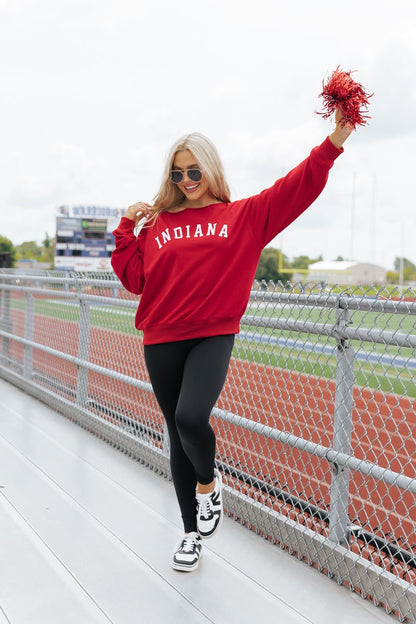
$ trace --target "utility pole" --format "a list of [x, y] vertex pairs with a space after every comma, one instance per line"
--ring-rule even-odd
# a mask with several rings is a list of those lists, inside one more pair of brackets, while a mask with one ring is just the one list
[[352, 189], [351, 215], [350, 230], [350, 248], [349, 257], [351, 263], [354, 259], [354, 222], [355, 214], [356, 192], [356, 171], [353, 172]]
[[371, 261], [376, 265], [376, 203], [377, 183], [377, 179], [376, 174], [373, 174], [372, 181], [372, 192], [371, 211], [370, 230], [371, 252]]
[[401, 232], [400, 253], [399, 275], [399, 287], [401, 288], [403, 287], [404, 275], [404, 224], [402, 221], [401, 226]]

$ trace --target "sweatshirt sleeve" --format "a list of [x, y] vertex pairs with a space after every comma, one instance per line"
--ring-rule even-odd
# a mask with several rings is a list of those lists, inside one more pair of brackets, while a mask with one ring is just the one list
[[320, 194], [325, 187], [330, 170], [336, 158], [343, 152], [343, 148], [339, 149], [327, 137], [321, 145], [313, 148], [308, 158], [307, 158], [285, 176], [275, 182], [273, 186], [250, 198], [249, 206], [250, 216], [254, 232], [259, 239], [263, 247], [265, 246], [310, 206]]
[[144, 286], [143, 252], [144, 242], [144, 232], [136, 237], [134, 233], [135, 222], [123, 216], [117, 228], [113, 233], [115, 237], [115, 247], [111, 257], [111, 266], [125, 288], [130, 292], [134, 294], [141, 294]]

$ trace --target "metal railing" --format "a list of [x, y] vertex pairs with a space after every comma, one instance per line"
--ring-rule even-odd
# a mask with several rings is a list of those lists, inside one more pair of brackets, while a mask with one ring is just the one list
[[[217, 436], [217, 461], [224, 478], [224, 502], [229, 515], [374, 602], [404, 622], [416, 622], [416, 356], [416, 313], [415, 292], [396, 293], [374, 288], [327, 288], [319, 284], [255, 285], [235, 346], [226, 384], [211, 417]], [[112, 274], [24, 273], [6, 269], [0, 272], [0, 371], [1, 375], [164, 475], [170, 477], [168, 437], [145, 368], [140, 334], [133, 328], [137, 298], [127, 293]]]

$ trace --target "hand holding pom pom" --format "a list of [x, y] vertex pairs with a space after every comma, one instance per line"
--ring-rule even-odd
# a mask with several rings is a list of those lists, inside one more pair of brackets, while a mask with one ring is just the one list
[[329, 138], [334, 145], [340, 149], [342, 149], [343, 144], [350, 135], [354, 129], [353, 125], [346, 120], [344, 112], [339, 106], [335, 113], [335, 118], [336, 128], [329, 137]]
[[342, 137], [341, 129], [344, 128], [348, 131], [342, 142], [347, 138], [353, 129], [358, 125], [364, 125], [368, 123], [369, 116], [363, 113], [368, 112], [369, 99], [373, 94], [367, 94], [363, 89], [362, 85], [353, 80], [350, 72], [341, 71], [339, 67], [332, 74], [320, 95], [323, 99], [324, 112], [317, 112], [325, 119], [329, 118], [336, 111], [336, 121], [337, 127], [334, 133], [340, 140]]

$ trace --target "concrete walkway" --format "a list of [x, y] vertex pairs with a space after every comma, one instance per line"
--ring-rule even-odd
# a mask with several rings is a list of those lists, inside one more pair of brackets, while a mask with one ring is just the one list
[[179, 573], [170, 568], [170, 556], [181, 535], [179, 514], [172, 484], [69, 421], [46, 406], [0, 379], [0, 624], [93, 624], [97, 623], [132, 624], [249, 624], [266, 622], [286, 624], [391, 624], [397, 620], [226, 517], [218, 536], [204, 543], [204, 555], [198, 570], [193, 573]]

